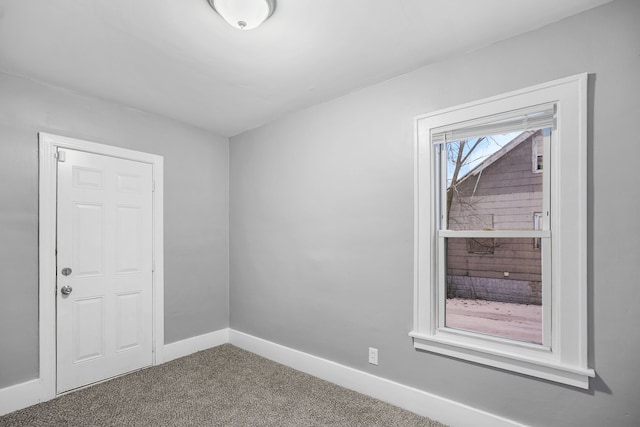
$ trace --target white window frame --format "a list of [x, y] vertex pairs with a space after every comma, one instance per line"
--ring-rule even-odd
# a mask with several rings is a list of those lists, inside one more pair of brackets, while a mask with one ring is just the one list
[[[414, 325], [410, 335], [416, 348], [578, 387], [588, 389], [590, 377], [596, 376], [594, 370], [588, 367], [586, 230], [587, 218], [586, 132], [587, 128], [587, 74], [581, 74], [420, 116], [415, 119], [415, 257]], [[557, 123], [554, 140], [545, 154], [546, 164], [550, 178], [550, 202], [552, 207], [548, 233], [551, 247], [545, 260], [550, 276], [550, 290], [544, 295], [543, 308], [546, 312], [544, 328], [546, 337], [542, 345], [534, 344], [448, 328], [444, 324], [444, 302], [447, 294], [442, 290], [438, 274], [443, 268], [439, 256], [436, 210], [438, 202], [437, 179], [431, 175], [436, 171], [432, 135], [432, 130], [463, 123], [477, 122], [482, 123], [485, 118], [531, 107], [555, 104]], [[512, 237], [509, 231], [502, 231], [497, 237]]]

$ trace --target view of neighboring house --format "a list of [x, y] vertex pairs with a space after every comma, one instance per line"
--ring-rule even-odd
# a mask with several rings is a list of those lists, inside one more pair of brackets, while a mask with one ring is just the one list
[[[523, 132], [483, 160], [455, 183], [448, 188], [451, 205], [449, 215], [448, 228], [452, 230], [535, 230], [541, 228], [543, 205], [543, 140], [547, 137], [544, 130]], [[525, 304], [541, 304], [542, 289], [541, 282], [541, 243], [539, 239], [527, 238], [459, 238], [448, 239], [447, 254], [447, 298], [463, 298]]]

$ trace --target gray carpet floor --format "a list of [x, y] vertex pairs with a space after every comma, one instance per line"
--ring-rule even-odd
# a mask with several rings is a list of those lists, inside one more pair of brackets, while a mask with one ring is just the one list
[[227, 426], [231, 427], [264, 426], [282, 427], [321, 426], [353, 427], [358, 426], [411, 427], [432, 427], [444, 425], [358, 393], [343, 388], [268, 360], [228, 344], [227, 344], [121, 377], [0, 417], [0, 426], [60, 427], [65, 426]]

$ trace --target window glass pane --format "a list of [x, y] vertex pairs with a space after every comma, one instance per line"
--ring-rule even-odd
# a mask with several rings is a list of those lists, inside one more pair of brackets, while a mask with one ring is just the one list
[[541, 250], [533, 247], [530, 238], [500, 238], [490, 239], [448, 238], [446, 242], [446, 294], [445, 323], [447, 327], [512, 339], [542, 344], [542, 285]]
[[[535, 212], [534, 215], [534, 219], [533, 226], [534, 230], [542, 230], [542, 213], [540, 212]], [[535, 249], [540, 249], [541, 247], [541, 239], [539, 238], [534, 238], [533, 240], [533, 244]]]
[[543, 155], [545, 140], [550, 139], [550, 129], [541, 129], [534, 131], [519, 132], [502, 135], [491, 135], [465, 140], [443, 143], [444, 163], [446, 180], [441, 190], [447, 194], [442, 203], [446, 210], [447, 228], [451, 230], [533, 230], [533, 224], [531, 220], [533, 213], [543, 211]]

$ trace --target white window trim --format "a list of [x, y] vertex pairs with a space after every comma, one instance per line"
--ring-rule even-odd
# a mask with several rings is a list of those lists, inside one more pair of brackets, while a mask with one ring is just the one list
[[[587, 109], [587, 74], [585, 73], [416, 117], [415, 124], [415, 255], [414, 325], [411, 334], [416, 348], [578, 387], [588, 389], [590, 377], [596, 376], [594, 370], [588, 367], [587, 299], [587, 226], [587, 177], [586, 173]], [[548, 158], [552, 158], [550, 200], [553, 207], [551, 229], [553, 236], [551, 243], [551, 295], [547, 295], [543, 304], [550, 304], [551, 318], [549, 345], [537, 345], [446, 328], [440, 325], [442, 305], [438, 297], [437, 233], [434, 212], [436, 193], [431, 175], [434, 158], [430, 130], [511, 111], [554, 102], [557, 108], [557, 144], [552, 144]]]

